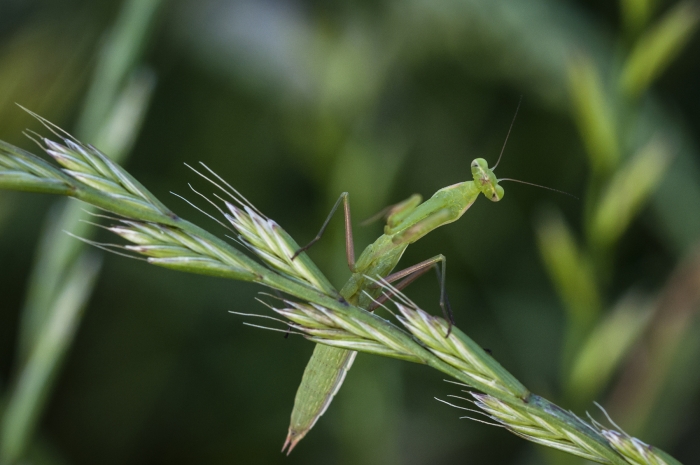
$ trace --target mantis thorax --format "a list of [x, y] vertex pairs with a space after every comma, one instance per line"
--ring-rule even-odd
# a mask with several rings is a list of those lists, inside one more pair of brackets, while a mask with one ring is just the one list
[[489, 168], [485, 159], [481, 158], [476, 158], [471, 164], [471, 169], [474, 181], [480, 192], [484, 194], [485, 197], [492, 201], [496, 202], [502, 199], [504, 194], [504, 189], [498, 184], [498, 180], [493, 172], [493, 170]]

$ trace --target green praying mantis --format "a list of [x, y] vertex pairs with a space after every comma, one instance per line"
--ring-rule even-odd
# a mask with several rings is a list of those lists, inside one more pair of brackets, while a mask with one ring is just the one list
[[[416, 194], [401, 203], [388, 207], [377, 216], [386, 217], [385, 233], [364, 250], [356, 262], [355, 258], [348, 193], [341, 194], [317, 235], [309, 244], [299, 249], [292, 258], [307, 250], [320, 239], [342, 201], [344, 209], [345, 231], [347, 262], [352, 275], [339, 293], [350, 304], [372, 311], [390, 297], [377, 286], [375, 279], [382, 279], [389, 283], [397, 282], [394, 287], [398, 290], [403, 289], [424, 273], [434, 267], [440, 281], [440, 306], [446, 319], [452, 325], [454, 321], [445, 288], [446, 257], [439, 255], [397, 272], [392, 272], [408, 246], [439, 227], [456, 221], [471, 207], [481, 193], [492, 202], [499, 202], [504, 196], [504, 188], [498, 184], [503, 181], [515, 181], [567, 194], [557, 190], [513, 179], [497, 178], [494, 172], [500, 161], [519, 108], [519, 103], [497, 162], [491, 169], [483, 158], [477, 158], [470, 164], [473, 180], [458, 183], [438, 190], [431, 198], [422, 203], [422, 196]], [[341, 386], [356, 356], [356, 352], [324, 345], [318, 343], [307, 365], [295, 398], [289, 429], [282, 451], [288, 454], [309, 431], [328, 407]]]

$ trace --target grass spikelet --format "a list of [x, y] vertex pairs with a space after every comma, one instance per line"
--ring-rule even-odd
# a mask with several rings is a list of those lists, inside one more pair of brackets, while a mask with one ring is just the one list
[[[534, 414], [532, 411], [518, 408], [486, 394], [471, 393], [475, 400], [476, 405], [482, 409], [494, 420], [515, 434], [533, 442], [601, 463], [612, 463], [602, 459], [599, 453], [585, 442], [580, 440], [578, 435], [573, 434], [569, 431], [561, 428], [559, 424], [553, 422], [545, 415]], [[590, 428], [587, 424], [580, 420], [578, 427]], [[578, 419], [568, 412], [562, 412], [574, 418]]]
[[520, 398], [527, 390], [518, 383], [517, 389], [510, 388], [506, 383], [502, 383], [497, 374], [488, 366], [493, 363], [493, 358], [459, 330], [451, 332], [449, 336], [445, 337], [450, 325], [442, 318], [433, 316], [415, 306], [408, 306], [397, 302], [395, 304], [400, 313], [397, 318], [405, 328], [440, 358], [476, 379], [506, 393]]
[[193, 191], [215, 207], [232, 225], [239, 232], [239, 240], [269, 266], [275, 270], [296, 281], [335, 298], [339, 296], [338, 292], [313, 262], [306, 253], [295, 256], [300, 247], [289, 234], [274, 221], [268, 218], [239, 192], [208, 166], [199, 162], [212, 177], [186, 164], [195, 173], [232, 199], [238, 206], [234, 205], [230, 202], [215, 194], [216, 198], [223, 202], [229, 213], [221, 209], [216, 203], [192, 188]]
[[611, 446], [617, 451], [632, 465], [671, 465], [665, 460], [657, 453], [653, 447], [641, 441], [626, 434], [611, 430], [602, 430], [601, 433], [608, 441]]
[[377, 283], [386, 288], [385, 295], [393, 296], [394, 304], [399, 313], [396, 318], [407, 330], [432, 352], [444, 361], [458, 369], [480, 383], [491, 387], [505, 394], [519, 398], [524, 398], [529, 394], [528, 390], [499, 364], [492, 356], [456, 327], [451, 327], [447, 321], [440, 317], [433, 316], [421, 309], [399, 291], [387, 283], [381, 281]]
[[[95, 189], [123, 202], [127, 202], [146, 209], [150, 209], [163, 214], [170, 214], [170, 210], [164, 205], [142, 185], [118, 165], [92, 145], [85, 145], [66, 136], [61, 143], [45, 138], [41, 138], [42, 148], [58, 163], [63, 167], [63, 171], [73, 178]], [[46, 125], [47, 123], [42, 118], [30, 113]]]
[[4, 142], [0, 140], [0, 187], [11, 189], [68, 195], [71, 185], [66, 175], [37, 156]]
[[355, 321], [321, 306], [313, 304], [304, 304], [285, 300], [286, 308], [269, 307], [274, 311], [292, 322], [291, 326], [304, 334], [306, 338], [312, 341], [341, 348], [371, 353], [411, 361], [418, 362], [419, 360], [394, 341], [384, 336], [373, 327], [362, 322]]
[[253, 281], [257, 278], [256, 273], [247, 264], [206, 238], [197, 236], [179, 229], [154, 223], [150, 223], [122, 220], [119, 225], [107, 229], [136, 245], [125, 245], [125, 249], [147, 256], [147, 262], [163, 267], [202, 274]]
[[276, 270], [298, 281], [306, 284], [329, 295], [336, 296], [337, 292], [325, 276], [316, 266], [304, 252], [293, 259], [295, 252], [301, 248], [289, 234], [274, 221], [264, 216], [247, 205], [239, 208], [229, 202], [224, 202], [230, 213], [224, 213], [227, 219], [239, 233], [239, 237], [249, 249], [256, 253], [263, 261]]

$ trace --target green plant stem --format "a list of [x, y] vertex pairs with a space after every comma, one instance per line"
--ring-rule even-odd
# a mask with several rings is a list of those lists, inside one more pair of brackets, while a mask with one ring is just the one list
[[[430, 366], [520, 411], [537, 418], [542, 418], [575, 443], [585, 445], [585, 449], [593, 452], [602, 463], [625, 465], [625, 460], [609, 446], [605, 439], [595, 430], [572, 414], [529, 392], [508, 373], [488, 354], [477, 346], [470, 348], [471, 356], [479, 358], [480, 363], [516, 389], [518, 396], [505, 392], [445, 362], [401, 329], [376, 315], [365, 311], [292, 279], [272, 271], [229, 244], [196, 225], [179, 217], [155, 200], [159, 207], [129, 202], [81, 183], [56, 168], [42, 162], [44, 177], [56, 179], [66, 184], [69, 188], [70, 195], [104, 210], [132, 219], [159, 224], [177, 229], [193, 238], [206, 242], [227, 256], [227, 261], [236, 264], [233, 269], [222, 276], [254, 282], [286, 293], [299, 299], [325, 307], [350, 320], [371, 328], [377, 334], [377, 339], [388, 346], [400, 348], [401, 352], [417, 362]], [[182, 271], [201, 272], [201, 268], [190, 266], [185, 262], [176, 268]], [[454, 327], [452, 331], [462, 339], [469, 339]]]

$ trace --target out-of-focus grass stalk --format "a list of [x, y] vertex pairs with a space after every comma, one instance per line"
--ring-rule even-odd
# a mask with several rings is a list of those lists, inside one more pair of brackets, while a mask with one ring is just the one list
[[579, 55], [569, 65], [569, 83], [571, 91], [572, 108], [588, 154], [591, 168], [597, 176], [605, 175], [615, 168], [620, 158], [620, 153], [617, 130], [617, 123], [613, 106], [613, 101], [605, 90], [602, 78], [594, 63], [587, 56]]
[[635, 98], [641, 95], [658, 76], [663, 72], [682, 49], [697, 28], [700, 15], [700, 10], [696, 4], [691, 2], [681, 2], [676, 5], [660, 20], [640, 37], [626, 61], [619, 79], [620, 89], [625, 96]]
[[555, 211], [551, 211], [538, 221], [538, 245], [543, 259], [561, 299], [565, 304], [568, 325], [564, 345], [564, 355], [561, 360], [563, 367], [568, 367], [573, 359], [576, 348], [580, 346], [587, 333], [596, 322], [602, 310], [602, 303], [593, 265], [580, 249], [574, 234], [559, 213]]
[[623, 298], [614, 309], [602, 317], [600, 322], [590, 334], [576, 355], [576, 359], [571, 361], [570, 375], [564, 387], [568, 399], [595, 399], [609, 380], [624, 357], [628, 354], [633, 343], [646, 327], [651, 315], [651, 304], [648, 300], [635, 295], [631, 295]]
[[[136, 58], [133, 49], [141, 50], [149, 31], [148, 25], [154, 21], [160, 0], [129, 0], [125, 4], [115, 27], [100, 54], [94, 79], [78, 123], [78, 137], [110, 153], [113, 160], [120, 162], [129, 151], [146, 110], [154, 82], [151, 74], [145, 71], [135, 74]], [[20, 329], [20, 361], [28, 353], [31, 347], [60, 284], [61, 274], [78, 255], [83, 246], [69, 239], [62, 231], [67, 230], [88, 235], [91, 227], [79, 221], [87, 217], [79, 205], [67, 202], [56, 207], [56, 213], [45, 229], [30, 282]], [[118, 82], [120, 87], [99, 83], [104, 80], [113, 83]], [[99, 122], [82, 122], [99, 117]], [[150, 18], [150, 23], [144, 23], [142, 18]]]
[[[43, 233], [21, 318], [16, 381], [8, 402], [0, 431], [0, 463], [13, 463], [20, 459], [31, 440], [35, 425], [51, 389], [52, 382], [63, 358], [70, 345], [82, 315], [82, 310], [91, 293], [99, 269], [83, 250], [84, 246], [62, 232], [67, 229], [83, 236], [90, 236], [92, 226], [80, 221], [89, 215], [79, 203], [65, 201], [54, 209]], [[135, 69], [161, 4], [161, 0], [127, 0], [124, 5], [117, 21], [100, 53], [94, 77], [78, 122], [78, 135], [109, 152], [117, 159], [123, 159], [129, 151], [141, 126], [154, 85], [154, 75], [148, 71]]]
[[613, 252], [617, 243], [646, 203], [660, 183], [670, 162], [672, 150], [669, 144], [659, 138], [652, 138], [649, 142], [635, 153], [616, 171], [603, 190], [596, 197], [596, 202], [590, 206], [591, 210], [586, 222], [588, 245], [590, 253], [597, 265], [597, 269], [604, 281], [610, 273]]
[[[560, 216], [540, 222], [537, 227], [541, 254], [550, 276], [568, 312], [569, 335], [563, 356], [564, 368], [563, 385], [569, 401], [576, 405], [586, 404], [605, 387], [650, 320], [648, 305], [631, 305], [623, 299], [617, 309], [605, 314], [600, 311], [604, 302], [618, 299], [604, 295], [604, 291], [613, 276], [615, 249], [625, 233], [647, 203], [663, 178], [670, 163], [674, 149], [664, 133], [638, 132], [640, 124], [636, 102], [678, 53], [698, 24], [698, 15], [693, 5], [682, 1], [655, 25], [642, 33], [620, 68], [611, 66], [606, 77], [596, 62], [579, 52], [570, 62], [568, 75], [572, 114], [580, 132], [588, 156], [590, 171], [587, 187], [583, 226], [585, 242], [581, 245]], [[644, 24], [652, 6], [649, 2], [629, 0], [621, 2], [624, 20]]]
[[[629, 361], [625, 365], [611, 395], [614, 415], [627, 423], [629, 430], [633, 433], [641, 432], [649, 422], [654, 407], [658, 402], [671, 369], [683, 344], [684, 339], [697, 332], [693, 330], [692, 319], [697, 317], [697, 313], [700, 306], [700, 243], [677, 268], [667, 282], [655, 307], [653, 317], [644, 336], [644, 343], [635, 348]], [[697, 361], [693, 357], [684, 364], [687, 370], [695, 371]]]
[[569, 70], [569, 83], [574, 114], [577, 123], [590, 161], [591, 169], [600, 176], [614, 169], [620, 158], [620, 153], [614, 109], [611, 104], [612, 100], [605, 90], [602, 79], [593, 62], [584, 55], [579, 55], [571, 63]]
[[642, 31], [648, 22], [653, 12], [656, 1], [654, 0], [621, 0], [622, 19], [627, 35], [634, 38], [640, 31]]
[[[103, 49], [95, 70], [95, 75], [77, 125], [76, 133], [81, 140], [100, 146], [98, 137], [104, 133], [104, 122], [108, 120], [116, 101], [124, 86], [124, 82], [137, 65], [145, 48], [161, 7], [163, 0], [126, 0]], [[110, 153], [110, 157], [116, 160], [126, 155]]]
[[601, 195], [591, 218], [589, 236], [593, 247], [605, 250], [614, 246], [649, 197], [651, 193], [659, 183], [670, 160], [669, 155], [671, 151], [667, 144], [657, 139], [653, 139], [617, 171]]

